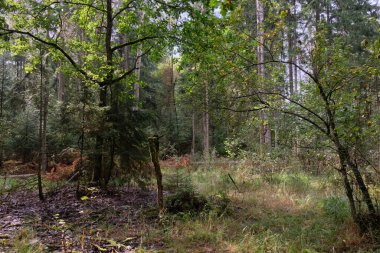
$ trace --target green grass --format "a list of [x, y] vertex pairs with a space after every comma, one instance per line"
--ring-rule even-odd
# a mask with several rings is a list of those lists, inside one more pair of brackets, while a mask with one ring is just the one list
[[[372, 252], [370, 245], [360, 234], [351, 219], [347, 202], [338, 177], [332, 173], [328, 175], [317, 176], [300, 171], [284, 171], [265, 173], [238, 166], [234, 168], [200, 168], [192, 170], [180, 170], [177, 175], [187, 174], [195, 190], [201, 194], [207, 196], [221, 192], [225, 193], [231, 200], [229, 207], [230, 211], [228, 215], [218, 216], [213, 213], [203, 213], [196, 217], [190, 216], [179, 219], [175, 217], [166, 225], [164, 238], [169, 248], [166, 252], [333, 252], [337, 252], [348, 249], [352, 252]], [[173, 170], [164, 169], [164, 178], [173, 175]], [[231, 181], [228, 174], [233, 178], [236, 186]]]
[[[214, 167], [210, 164], [206, 167], [181, 169], [178, 170], [163, 168], [164, 188], [173, 192], [179, 189], [188, 188], [207, 198], [211, 196], [225, 196], [229, 199], [227, 212], [218, 212], [218, 210], [204, 211], [197, 215], [188, 213], [178, 214], [166, 214], [160, 226], [149, 224], [148, 210], [144, 210], [147, 221], [141, 220], [141, 231], [134, 231], [134, 235], [141, 234], [141, 245], [138, 252], [229, 252], [233, 253], [276, 252], [375, 252], [371, 247], [371, 242], [361, 235], [357, 227], [351, 219], [348, 204], [338, 175], [332, 172], [328, 174], [317, 176], [298, 170], [259, 170], [243, 164], [234, 166]], [[99, 224], [104, 232], [105, 237], [121, 240], [129, 236], [131, 232], [125, 223], [121, 228], [119, 225]], [[40, 245], [30, 245], [31, 237], [19, 236], [20, 240], [13, 242], [14, 248], [19, 252], [30, 252], [28, 247], [36, 247], [36, 253], [40, 249]], [[166, 248], [158, 250], [146, 250], [143, 246], [165, 242]], [[17, 179], [10, 179], [6, 182], [8, 190], [16, 187], [24, 182]], [[44, 190], [60, 187], [61, 182], [47, 182]]]

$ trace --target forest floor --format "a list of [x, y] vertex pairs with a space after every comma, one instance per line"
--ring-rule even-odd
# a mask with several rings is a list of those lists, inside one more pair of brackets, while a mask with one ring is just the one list
[[28, 177], [0, 179], [0, 252], [200, 252], [376, 252], [380, 252], [380, 243], [379, 236], [374, 234], [361, 234], [350, 217], [349, 210], [339, 178], [334, 172], [326, 172], [319, 175], [295, 169], [296, 165], [271, 162], [262, 163], [242, 162], [221, 164], [202, 164], [180, 169], [169, 166], [163, 169], [166, 194], [190, 187], [195, 193], [208, 197], [226, 196], [229, 200], [227, 209], [221, 213], [211, 209], [197, 214], [184, 213], [166, 214], [162, 220], [157, 219], [156, 198], [153, 182], [145, 191], [135, 187], [115, 186], [106, 191], [91, 187], [81, 187], [81, 197], [77, 199], [75, 184], [68, 184], [63, 181], [55, 181], [43, 180], [46, 198], [44, 202], [39, 202], [35, 184], [35, 177]]
[[[0, 252], [107, 252], [134, 252], [143, 242], [143, 236], [146, 232], [148, 226], [153, 229], [158, 223], [155, 215], [147, 215], [148, 211], [155, 212], [155, 196], [154, 192], [135, 189], [129, 189], [125, 187], [114, 190], [103, 191], [96, 188], [83, 189], [81, 199], [76, 198], [76, 186], [60, 186], [45, 194], [46, 200], [42, 202], [38, 200], [38, 195], [36, 191], [18, 191], [0, 196], [0, 241]], [[145, 245], [146, 249], [162, 247], [161, 242]]]

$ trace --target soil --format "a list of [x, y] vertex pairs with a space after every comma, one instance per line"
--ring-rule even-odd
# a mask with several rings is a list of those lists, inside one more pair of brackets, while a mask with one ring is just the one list
[[[102, 190], [93, 187], [81, 188], [81, 198], [77, 199], [75, 185], [59, 187], [45, 194], [47, 199], [43, 202], [39, 201], [37, 192], [23, 190], [6, 194], [0, 196], [0, 242], [0, 252], [12, 252], [12, 244], [26, 238], [30, 244], [43, 245], [46, 252], [135, 252], [139, 246], [147, 249], [156, 249], [164, 247], [163, 242], [145, 243], [144, 234], [147, 228], [151, 229], [160, 225], [156, 213], [156, 193], [150, 189], [145, 191], [134, 188], [122, 188]], [[147, 215], [149, 209], [151, 214]]]
[[20, 175], [31, 174], [35, 174], [37, 171], [38, 164], [34, 162], [24, 163], [20, 161], [16, 160], [8, 160], [3, 163], [2, 169], [1, 167], [0, 170], [0, 174], [1, 176], [10, 175]]

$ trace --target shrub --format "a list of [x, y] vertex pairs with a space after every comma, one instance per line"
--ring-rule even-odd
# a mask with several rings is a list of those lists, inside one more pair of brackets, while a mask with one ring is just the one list
[[212, 211], [216, 213], [218, 215], [222, 215], [228, 211], [228, 206], [230, 202], [230, 200], [227, 195], [223, 192], [220, 193], [215, 195], [213, 195], [207, 198], [207, 202], [205, 208], [206, 211]]
[[347, 200], [341, 197], [335, 196], [330, 196], [322, 201], [322, 204], [324, 212], [328, 215], [332, 217], [338, 222], [342, 222], [348, 217], [349, 217], [350, 213], [348, 205]]
[[168, 196], [165, 201], [165, 205], [167, 212], [172, 214], [183, 213], [198, 214], [202, 212], [214, 212], [218, 215], [221, 215], [225, 213], [230, 202], [230, 201], [226, 194], [222, 193], [206, 197], [200, 194], [189, 188], [185, 188], [179, 191], [178, 191], [172, 195]]
[[169, 213], [178, 213], [183, 212], [198, 213], [204, 210], [205, 206], [207, 203], [207, 199], [203, 196], [190, 189], [186, 188], [185, 188], [166, 198], [165, 204], [166, 208]]

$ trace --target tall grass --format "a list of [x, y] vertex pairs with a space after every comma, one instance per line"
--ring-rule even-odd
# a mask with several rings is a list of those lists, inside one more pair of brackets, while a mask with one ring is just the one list
[[[234, 166], [214, 167], [210, 166], [176, 172], [186, 174], [193, 186], [198, 192], [207, 196], [223, 191], [230, 199], [229, 207], [230, 211], [228, 215], [217, 216], [212, 213], [202, 214], [196, 217], [192, 216], [171, 222], [166, 227], [165, 241], [169, 248], [167, 252], [344, 252], [374, 252], [372, 246], [360, 234], [351, 219], [348, 206], [339, 179], [334, 173], [318, 176], [307, 173], [299, 170], [293, 171], [273, 170], [269, 172], [260, 171], [252, 167], [238, 164]], [[164, 177], [173, 172], [164, 169]]]

